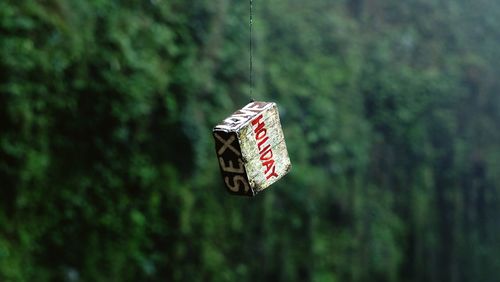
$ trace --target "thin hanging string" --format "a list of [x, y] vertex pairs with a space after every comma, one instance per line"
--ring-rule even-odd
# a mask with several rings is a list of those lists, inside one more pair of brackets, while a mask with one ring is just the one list
[[253, 84], [253, 42], [252, 35], [253, 27], [252, 29], [253, 21], [253, 0], [250, 0], [249, 11], [249, 30], [250, 36], [249, 43], [249, 69], [250, 73], [249, 74], [250, 91], [250, 95], [252, 98]]

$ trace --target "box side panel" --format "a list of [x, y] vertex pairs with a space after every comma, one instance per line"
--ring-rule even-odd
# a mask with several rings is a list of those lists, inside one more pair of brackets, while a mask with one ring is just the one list
[[255, 117], [238, 132], [241, 143], [242, 154], [246, 169], [248, 178], [253, 188], [257, 192], [266, 188], [288, 173], [291, 166], [279, 118], [279, 114], [274, 103], [273, 106], [267, 109]]
[[247, 124], [252, 118], [261, 112], [268, 108], [272, 107], [275, 103], [263, 102], [259, 102], [255, 101], [257, 102], [252, 102], [248, 104], [241, 109], [238, 110], [224, 120], [214, 128], [214, 130], [237, 131]]
[[242, 156], [240, 144], [236, 132], [228, 132], [214, 129], [213, 134], [215, 142], [215, 146], [217, 157], [223, 180], [227, 189], [231, 194], [251, 196], [256, 194], [250, 185], [245, 166]]

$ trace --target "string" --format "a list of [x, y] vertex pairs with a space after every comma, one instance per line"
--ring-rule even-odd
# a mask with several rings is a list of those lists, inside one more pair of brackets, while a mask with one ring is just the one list
[[252, 35], [253, 27], [252, 29], [253, 21], [253, 0], [250, 0], [249, 11], [249, 31], [250, 35], [249, 44], [249, 69], [250, 73], [249, 74], [250, 91], [250, 95], [252, 98], [253, 84], [253, 42]]

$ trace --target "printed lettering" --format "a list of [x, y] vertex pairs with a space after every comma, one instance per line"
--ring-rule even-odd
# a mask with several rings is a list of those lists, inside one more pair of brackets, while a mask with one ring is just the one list
[[235, 135], [231, 135], [231, 137], [227, 140], [225, 140], [220, 136], [216, 133], [214, 133], [214, 135], [223, 145], [218, 151], [218, 155], [222, 155], [225, 151], [226, 149], [230, 149], [232, 151], [238, 156], [242, 155], [241, 154], [238, 150], [233, 147], [232, 144], [235, 140], [236, 139]]
[[238, 159], [239, 167], [240, 168], [235, 168], [233, 165], [233, 163], [230, 159], [228, 162], [229, 165], [227, 167], [223, 158], [221, 157], [219, 157], [219, 162], [221, 167], [224, 172], [239, 173], [243, 173], [244, 171], [243, 163], [241, 159]]
[[278, 177], [278, 173], [277, 175], [275, 171], [275, 166], [273, 166], [271, 174], [270, 174], [267, 176], [266, 177], [267, 181], [268, 180], [272, 177]]
[[221, 128], [230, 129], [228, 130], [234, 129], [238, 127], [242, 124], [246, 122], [252, 117], [258, 113], [264, 108], [265, 108], [266, 104], [263, 104], [262, 106], [257, 103], [253, 103], [246, 106], [242, 109], [236, 112], [232, 115], [224, 120], [224, 121], [216, 127]]
[[223, 122], [223, 123], [228, 124], [240, 124], [247, 120], [248, 117], [243, 117], [234, 115], [230, 117], [225, 119]]
[[265, 174], [267, 174], [274, 166], [274, 160], [268, 160], [263, 162], [262, 161], [263, 166], [267, 167], [266, 168]]
[[249, 104], [244, 107], [244, 109], [257, 109], [255, 110], [260, 111], [265, 108], [267, 104], [265, 103], [261, 103], [261, 104], [254, 102], [250, 104]]
[[263, 161], [269, 160], [273, 158], [273, 153], [270, 147], [270, 145], [268, 145], [268, 147], [266, 151], [260, 153], [260, 159]]
[[270, 138], [266, 136], [265, 138], [261, 140], [258, 144], [258, 150], [261, 151], [262, 151], [261, 146]]
[[225, 182], [228, 188], [232, 191], [238, 193], [236, 192], [240, 192], [241, 183], [244, 187], [244, 192], [248, 192], [249, 188], [249, 185], [243, 176], [239, 175], [232, 177], [232, 183], [230, 183], [230, 179], [227, 175], [225, 178]]
[[[257, 118], [252, 121], [252, 125], [254, 125], [258, 124], [257, 128], [255, 129], [254, 130], [255, 134], [256, 133], [260, 131], [264, 128], [265, 124], [264, 123], [260, 121], [263, 117], [263, 115], [262, 114], [257, 117]], [[260, 139], [259, 137], [258, 139]]]
[[263, 116], [262, 114], [257, 117], [251, 122], [255, 136], [255, 140], [258, 142], [257, 145], [259, 152], [261, 163], [264, 169], [264, 174], [268, 180], [272, 177], [278, 177], [276, 170], [275, 162], [273, 158], [273, 152], [271, 146], [269, 142], [269, 138], [267, 135], [267, 129], [263, 120]]

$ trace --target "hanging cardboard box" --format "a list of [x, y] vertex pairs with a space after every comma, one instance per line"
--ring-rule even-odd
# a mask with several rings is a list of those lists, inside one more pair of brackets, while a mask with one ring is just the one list
[[216, 146], [216, 152], [224, 183], [231, 194], [253, 196], [267, 188], [289, 172], [291, 165], [287, 150], [276, 104], [267, 102], [252, 102], [234, 113], [214, 128], [213, 133]]

